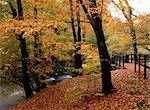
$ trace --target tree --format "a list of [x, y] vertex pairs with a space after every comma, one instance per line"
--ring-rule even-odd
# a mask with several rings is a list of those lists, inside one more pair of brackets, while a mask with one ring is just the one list
[[110, 63], [110, 58], [107, 48], [105, 41], [105, 39], [103, 31], [102, 22], [102, 18], [101, 14], [99, 15], [97, 8], [96, 0], [89, 0], [89, 6], [92, 11], [89, 12], [87, 8], [83, 2], [83, 0], [80, 0], [80, 4], [81, 4], [84, 11], [87, 16], [88, 19], [90, 23], [91, 24], [94, 31], [97, 39], [97, 43], [99, 52], [99, 56], [101, 65], [102, 79], [102, 93], [108, 94], [109, 93], [110, 93], [113, 88], [113, 86], [111, 80]]
[[[27, 51], [26, 45], [26, 41], [24, 36], [23, 36], [25, 32], [23, 30], [22, 32], [16, 35], [18, 39], [20, 42], [20, 46], [22, 58], [22, 65], [23, 79], [23, 84], [26, 96], [27, 99], [31, 97], [33, 95], [32, 90], [30, 86], [30, 79], [28, 67], [28, 61], [29, 55]], [[19, 20], [23, 20], [23, 13], [21, 0], [17, 0], [18, 14], [18, 16]]]
[[136, 69], [137, 55], [138, 51], [137, 46], [137, 41], [136, 34], [133, 21], [133, 9], [130, 5], [128, 1], [129, 0], [119, 0], [119, 4], [117, 4], [113, 1], [112, 1], [115, 6], [121, 11], [122, 11], [123, 14], [127, 21], [128, 25], [130, 29], [130, 34], [132, 38], [133, 44], [134, 60], [135, 58], [134, 62], [135, 60], [134, 64], [135, 62], [135, 68], [134, 69], [136, 73]]
[[24, 37], [23, 39], [24, 32], [22, 32], [17, 35], [18, 39], [20, 42], [20, 46], [22, 58], [22, 65], [23, 79], [23, 85], [25, 92], [26, 97], [27, 99], [31, 97], [33, 95], [32, 90], [30, 86], [30, 79], [28, 67], [28, 61], [29, 55], [26, 48], [26, 41]]
[[81, 34], [80, 19], [80, 7], [78, 2], [80, 1], [77, 0], [77, 16], [76, 14], [77, 18], [77, 29], [78, 29], [76, 33], [76, 29], [74, 24], [75, 24], [74, 16], [73, 3], [73, 1], [71, 0], [69, 0], [70, 5], [71, 17], [71, 22], [72, 30], [74, 38], [75, 50], [76, 48], [74, 58], [75, 63], [74, 66], [75, 64], [75, 69], [82, 68], [82, 64], [81, 55], [79, 52], [79, 51], [81, 48]]
[[[40, 60], [40, 56], [41, 57], [43, 52], [41, 48], [41, 44], [42, 45], [40, 41], [39, 32], [35, 31], [33, 32], [34, 42], [34, 57], [38, 59], [39, 58]], [[41, 90], [42, 89], [46, 88], [46, 83], [41, 83], [39, 79], [39, 75], [37, 74], [35, 74], [34, 79], [36, 80], [34, 80], [36, 84], [36, 90], [37, 92]], [[33, 9], [34, 9], [35, 23], [37, 23], [37, 17], [38, 13], [37, 4], [37, 0], [35, 0], [35, 5]], [[35, 66], [38, 65], [39, 62], [35, 61]], [[42, 77], [43, 81], [45, 78], [43, 75]]]
[[[134, 19], [135, 23], [135, 27], [137, 35], [137, 45], [143, 48], [141, 49], [140, 47], [139, 50], [139, 54], [140, 52], [144, 53], [148, 53], [150, 50], [149, 46], [150, 44], [150, 37], [149, 28], [150, 24], [148, 23], [150, 19], [150, 14], [146, 14], [148, 15], [140, 15], [138, 16]], [[144, 51], [143, 49], [144, 47]]]
[[[81, 16], [82, 12], [80, 8], [81, 6], [77, 0], [73, 5], [77, 7], [77, 11], [73, 10], [73, 16], [74, 22], [70, 22], [74, 24], [75, 31], [74, 32], [76, 36], [74, 45], [72, 42], [72, 34], [70, 34], [70, 30], [69, 26], [68, 17], [71, 15], [66, 13], [69, 11], [70, 13], [68, 2], [66, 7], [64, 7], [65, 2], [56, 1], [57, 5], [53, 7], [43, 5], [52, 2], [55, 0], [46, 1], [42, 1], [34, 0], [35, 1], [28, 0], [24, 0], [23, 4], [24, 2], [25, 11], [23, 11], [22, 6], [21, 0], [16, 0], [17, 8], [18, 8], [17, 13], [17, 19], [10, 19], [10, 18], [3, 22], [4, 26], [0, 26], [1, 28], [5, 27], [6, 32], [9, 33], [8, 37], [11, 37], [9, 32], [12, 31], [17, 35], [13, 38], [17, 37], [20, 43], [21, 55], [22, 56], [20, 61], [22, 61], [23, 77], [24, 88], [28, 98], [32, 95], [31, 84], [33, 80], [30, 81], [29, 76], [36, 75], [46, 73], [45, 70], [50, 74], [50, 70], [47, 65], [52, 65], [47, 60], [51, 57], [50, 54], [53, 54], [55, 58], [57, 55], [59, 59], [62, 63], [66, 63], [64, 70], [59, 73], [70, 73], [74, 71], [71, 64], [71, 55], [67, 53], [69, 50], [75, 46], [76, 52], [75, 54], [79, 54], [80, 50], [82, 53], [81, 44], [81, 36], [82, 20], [83, 16]], [[110, 57], [106, 46], [105, 41], [104, 35], [102, 27], [102, 19], [99, 15], [97, 11], [96, 3], [93, 1], [89, 1], [96, 4], [92, 4], [88, 5], [90, 7], [88, 11], [90, 21], [86, 22], [92, 24], [87, 24], [86, 33], [92, 33], [91, 27], [88, 25], [91, 25], [96, 35], [99, 51], [99, 56], [101, 60], [102, 76], [102, 84], [103, 86], [102, 91], [107, 94], [111, 91], [112, 87], [111, 81], [110, 64]], [[90, 53], [93, 51], [97, 51], [91, 44], [89, 47], [83, 46], [85, 51], [90, 48], [90, 51], [87, 52], [89, 56], [93, 57], [93, 53], [96, 57], [94, 61], [97, 61], [97, 56], [96, 52]], [[62, 33], [58, 30], [64, 29], [69, 33]], [[31, 5], [33, 1], [38, 2], [35, 6]], [[76, 64], [76, 68], [81, 64], [80, 62]], [[64, 8], [59, 8], [55, 8], [59, 5]], [[88, 43], [82, 45], [89, 45], [89, 41]], [[49, 77], [53, 75], [48, 74]], [[33, 14], [33, 8], [34, 12], [35, 16]], [[40, 47], [42, 42], [42, 48]], [[19, 55], [18, 56], [19, 58], [20, 54], [18, 51]], [[32, 74], [29, 74], [29, 70], [30, 72]], [[5, 34], [7, 33], [1, 32]], [[40, 64], [44, 64], [44, 66]], [[95, 68], [97, 69], [97, 65]], [[76, 60], [77, 61], [80, 59]]]

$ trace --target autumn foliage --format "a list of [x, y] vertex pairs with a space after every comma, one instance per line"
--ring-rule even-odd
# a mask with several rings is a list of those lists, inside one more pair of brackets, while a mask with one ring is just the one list
[[[39, 110], [62, 109], [100, 110], [119, 109], [123, 110], [132, 109], [136, 110], [149, 107], [149, 86], [149, 79], [145, 81], [140, 76], [135, 78], [133, 72], [133, 64], [126, 64], [127, 69], [122, 69], [111, 72], [111, 55], [113, 52], [117, 52], [122, 55], [125, 54], [149, 54], [150, 48], [149, 49], [150, 41], [149, 43], [150, 38], [149, 27], [150, 14], [140, 15], [134, 15], [134, 10], [131, 6], [129, 0], [119, 0], [119, 2], [111, 0], [7, 0], [9, 1], [2, 0], [2, 2], [0, 1], [0, 66], [0, 81], [4, 80], [12, 82], [24, 88], [27, 100], [21, 104], [13, 108], [13, 110], [21, 110], [26, 109], [30, 110], [35, 109]], [[73, 78], [65, 81], [53, 87], [47, 88], [48, 83], [47, 79], [51, 77], [56, 77], [60, 75], [67, 75], [65, 74], [72, 76]], [[118, 18], [114, 18], [109, 8], [111, 4], [124, 15], [125, 20], [123, 21]]]

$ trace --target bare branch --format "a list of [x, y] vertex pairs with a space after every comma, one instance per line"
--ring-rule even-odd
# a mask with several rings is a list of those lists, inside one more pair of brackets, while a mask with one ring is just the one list
[[[11, 82], [22, 87], [23, 87], [23, 85], [15, 81], [11, 80], [8, 80]], [[0, 78], [7, 79], [6, 77], [0, 76]]]
[[124, 16], [127, 20], [127, 21], [131, 21], [130, 20], [124, 8], [123, 9], [123, 5], [121, 1], [119, 0], [121, 7], [119, 7], [119, 4], [117, 4], [112, 0], [112, 3], [122, 12]]

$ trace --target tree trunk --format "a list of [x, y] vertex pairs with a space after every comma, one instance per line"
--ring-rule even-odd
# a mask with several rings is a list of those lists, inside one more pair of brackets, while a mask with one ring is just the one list
[[137, 48], [137, 44], [136, 39], [137, 41], [135, 31], [133, 28], [133, 23], [132, 21], [132, 26], [130, 27], [131, 29], [131, 36], [133, 41], [133, 45], [134, 57], [134, 70], [135, 74], [136, 72], [137, 65], [136, 64], [138, 60], [137, 57], [137, 52], [138, 54]]
[[69, 0], [71, 13], [71, 22], [72, 30], [74, 38], [75, 50], [76, 48], [74, 58], [74, 63], [75, 69], [82, 68], [82, 61], [81, 54], [77, 52], [81, 49], [81, 45], [80, 44], [78, 45], [75, 43], [80, 42], [81, 42], [81, 35], [80, 20], [80, 16], [79, 11], [81, 10], [78, 10], [77, 15], [78, 29], [78, 33], [76, 33], [75, 24], [74, 26], [75, 19], [74, 21], [73, 7], [73, 1], [71, 0]]
[[10, 8], [14, 19], [15, 18], [17, 17], [17, 12], [13, 5], [12, 5], [11, 1], [8, 1]]
[[35, 32], [34, 37], [34, 57], [38, 57], [39, 58], [42, 54], [43, 53], [41, 47], [41, 45], [39, 37], [38, 32]]
[[125, 63], [129, 63], [129, 55], [125, 55]]
[[31, 97], [33, 94], [32, 90], [30, 86], [30, 78], [28, 68], [27, 64], [28, 66], [28, 61], [27, 60], [29, 56], [26, 48], [26, 43], [25, 38], [22, 38], [22, 37], [24, 33], [23, 31], [20, 35], [18, 35], [20, 42], [20, 46], [22, 58], [22, 64], [23, 78], [23, 84], [26, 96], [27, 99]]
[[133, 9], [130, 5], [128, 1], [129, 0], [119, 0], [119, 5], [117, 4], [113, 1], [112, 1], [117, 8], [121, 11], [122, 11], [122, 12], [124, 16], [128, 22], [131, 33], [130, 32], [133, 41], [133, 45], [134, 57], [134, 63], [135, 67], [134, 70], [136, 73], [136, 64], [138, 60], [137, 57], [138, 50], [137, 47], [137, 42], [136, 35], [133, 23], [133, 16], [132, 18], [133, 13]]
[[69, 0], [70, 5], [71, 17], [71, 25], [74, 39], [74, 45], [77, 41], [77, 37], [74, 23], [75, 21], [74, 20], [73, 9], [73, 5], [72, 0]]
[[22, 4], [21, 0], [17, 0], [18, 13], [18, 18], [19, 20], [23, 20], [23, 13]]
[[75, 52], [75, 69], [82, 68], [82, 65], [81, 54]]
[[[43, 52], [42, 53], [41, 45], [38, 33], [39, 32], [35, 32], [34, 35], [34, 57], [39, 58], [40, 58]], [[38, 76], [35, 77], [35, 82], [37, 87], [36, 88], [37, 92], [42, 89], [46, 88], [46, 83], [41, 83]], [[45, 80], [47, 78], [43, 77], [42, 76], [42, 80]], [[36, 65], [40, 62], [35, 62], [35, 66]]]
[[96, 35], [98, 47], [100, 60], [101, 65], [102, 77], [102, 92], [107, 94], [108, 93], [111, 91], [112, 87], [111, 79], [110, 64], [110, 58], [106, 45], [104, 35], [102, 28], [102, 22], [99, 17], [97, 17], [95, 16], [99, 16], [97, 15], [94, 16], [97, 18], [93, 19], [92, 26]]
[[[33, 94], [32, 90], [30, 86], [30, 78], [28, 68], [28, 61], [27, 60], [29, 57], [26, 47], [26, 41], [24, 37], [23, 39], [23, 36], [25, 32], [24, 31], [22, 32], [18, 35], [18, 37], [20, 41], [20, 45], [22, 60], [22, 64], [23, 78], [23, 83], [25, 94], [27, 99], [31, 97]], [[23, 13], [21, 0], [17, 0], [18, 14], [19, 20], [23, 20]]]
[[[38, 32], [35, 32], [34, 35], [34, 57], [40, 58], [39, 57], [41, 56], [42, 52], [41, 48], [40, 47], [40, 40], [38, 34]], [[36, 91], [38, 92], [42, 89], [41, 85], [42, 87], [41, 81], [40, 83], [39, 76], [37, 75], [32, 77], [34, 77], [34, 80], [36, 84]], [[37, 22], [37, 13], [38, 15], [37, 5], [34, 6], [34, 10], [33, 13], [34, 11], [35, 22]], [[35, 64], [36, 66], [38, 62], [35, 62]], [[35, 0], [35, 5], [37, 1], [38, 0]]]
[[82, 68], [82, 57], [80, 53], [79, 52], [81, 48], [81, 33], [80, 20], [80, 10], [79, 1], [77, 0], [77, 24], [78, 28], [77, 33], [77, 42], [80, 44], [76, 45], [75, 59], [75, 69]]
[[41, 84], [38, 76], [37, 75], [32, 77], [34, 77], [34, 79], [36, 86], [36, 92], [39, 92], [41, 89]]
[[[99, 12], [90, 12], [90, 15], [87, 9], [82, 0], [80, 0], [80, 2], [85, 13], [86, 13], [87, 17], [89, 20], [95, 33], [97, 40], [98, 48], [99, 52], [99, 56], [101, 65], [102, 79], [102, 93], [109, 94], [107, 93], [111, 92], [111, 90], [113, 87], [111, 80], [110, 64], [110, 58], [107, 48], [105, 41], [105, 39], [102, 26], [102, 20], [98, 13]], [[90, 8], [97, 8], [96, 5], [96, 1], [94, 0], [88, 0], [92, 3], [90, 3]]]

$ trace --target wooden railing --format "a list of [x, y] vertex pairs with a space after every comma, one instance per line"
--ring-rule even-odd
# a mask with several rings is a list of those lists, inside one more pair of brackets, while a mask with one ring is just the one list
[[134, 63], [134, 71], [136, 74], [137, 70], [137, 66], [138, 68], [139, 75], [141, 72], [141, 66], [144, 67], [144, 79], [148, 78], [147, 77], [146, 74], [147, 76], [147, 72], [150, 68], [150, 55], [146, 54], [125, 54], [113, 53], [111, 57], [111, 64], [115, 64], [115, 65], [123, 68], [124, 70], [125, 68], [125, 63]]

